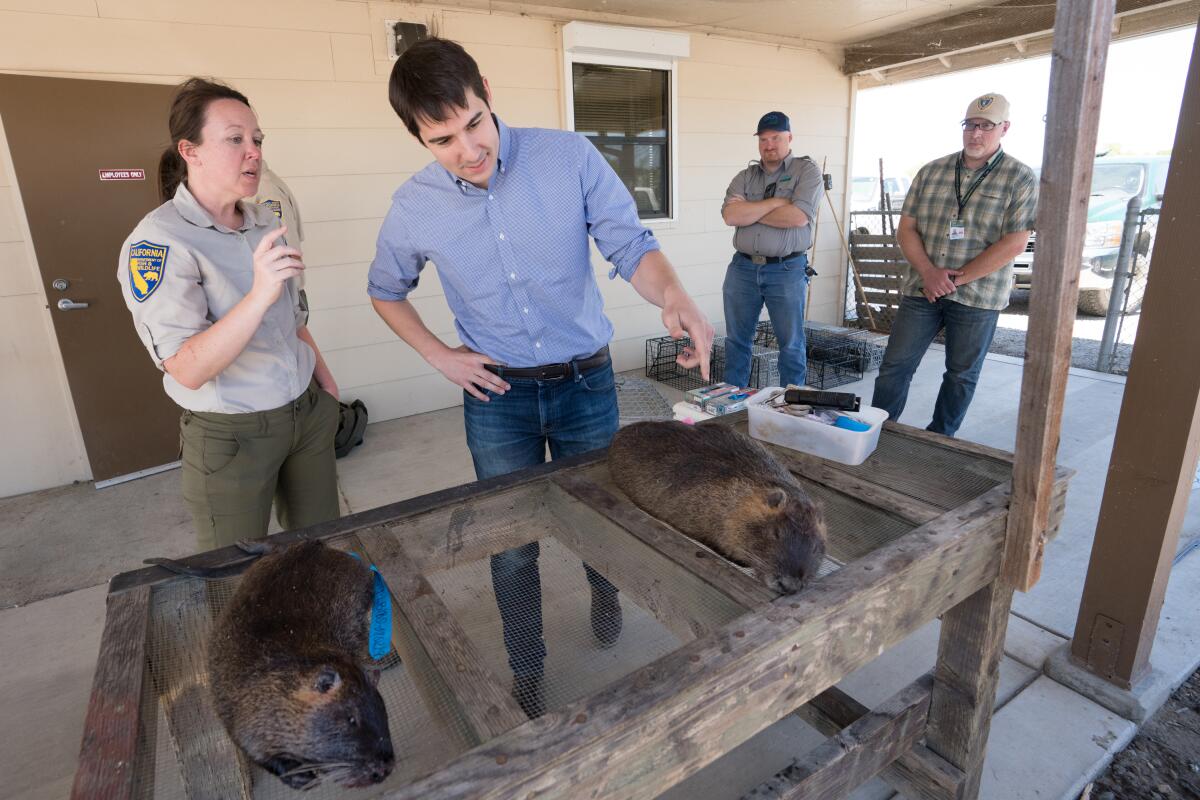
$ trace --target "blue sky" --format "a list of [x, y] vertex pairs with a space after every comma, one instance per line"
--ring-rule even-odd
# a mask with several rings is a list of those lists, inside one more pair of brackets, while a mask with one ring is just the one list
[[[1005, 150], [1034, 167], [1041, 164], [1051, 58], [1046, 56], [891, 86], [862, 90], [857, 95], [853, 175], [878, 175], [878, 158], [883, 157], [886, 173], [913, 175], [923, 163], [962, 148], [959, 123], [970, 100], [985, 92], [999, 92], [1010, 100], [1012, 125], [1004, 140]], [[1118, 147], [1125, 153], [1168, 153], [1172, 147], [1181, 99], [1196, 31], [1194, 27], [1113, 43], [1107, 64], [1097, 150]]]

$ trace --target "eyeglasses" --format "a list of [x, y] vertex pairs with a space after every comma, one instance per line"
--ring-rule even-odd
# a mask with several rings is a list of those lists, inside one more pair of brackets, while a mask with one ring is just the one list
[[965, 120], [961, 123], [962, 131], [969, 132], [978, 129], [984, 132], [989, 132], [993, 130], [997, 127], [997, 123], [989, 121], [979, 122], [973, 122]]

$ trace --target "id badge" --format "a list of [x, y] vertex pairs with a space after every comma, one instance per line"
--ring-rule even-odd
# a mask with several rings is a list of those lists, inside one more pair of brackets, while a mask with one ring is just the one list
[[950, 223], [948, 239], [953, 240], [960, 240], [965, 239], [965, 226], [960, 220], [954, 219]]

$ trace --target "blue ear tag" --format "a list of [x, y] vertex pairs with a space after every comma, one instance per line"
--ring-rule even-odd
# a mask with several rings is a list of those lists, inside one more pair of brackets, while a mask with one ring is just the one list
[[[369, 627], [369, 655], [376, 661], [383, 659], [391, 650], [392, 611], [390, 595], [385, 582], [382, 576], [374, 565], [369, 566], [374, 575], [374, 596]], [[357, 559], [361, 560], [357, 553], [347, 553]]]

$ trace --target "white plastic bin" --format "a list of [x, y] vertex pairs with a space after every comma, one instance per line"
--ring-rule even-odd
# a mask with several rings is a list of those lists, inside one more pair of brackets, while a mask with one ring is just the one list
[[868, 406], [857, 412], [839, 412], [870, 425], [870, 430], [860, 432], [843, 429], [791, 416], [771, 409], [763, 405], [772, 393], [782, 391], [781, 387], [765, 387], [748, 401], [749, 434], [754, 438], [846, 464], [860, 465], [873, 451], [877, 445], [882, 425], [889, 415], [881, 409]]

